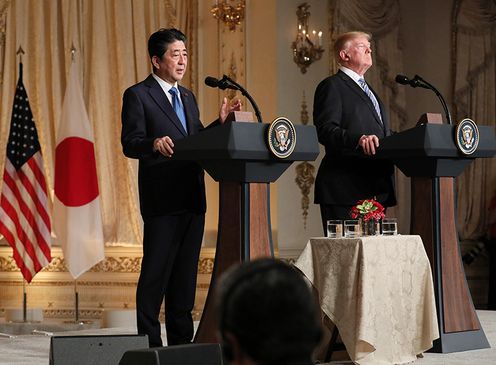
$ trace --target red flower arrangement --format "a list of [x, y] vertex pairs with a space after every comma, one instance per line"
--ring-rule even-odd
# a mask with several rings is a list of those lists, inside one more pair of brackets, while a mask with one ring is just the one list
[[351, 212], [351, 216], [353, 219], [362, 218], [366, 222], [372, 220], [379, 221], [385, 217], [384, 211], [384, 207], [378, 202], [374, 199], [369, 199], [367, 200], [362, 200], [358, 201], [356, 205], [352, 207]]

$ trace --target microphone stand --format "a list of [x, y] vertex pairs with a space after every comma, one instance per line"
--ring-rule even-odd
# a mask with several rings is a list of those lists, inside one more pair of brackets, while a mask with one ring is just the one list
[[415, 75], [414, 80], [419, 80], [423, 83], [430, 89], [435, 92], [441, 103], [445, 112], [446, 118], [449, 125], [452, 125], [452, 118], [450, 112], [446, 103], [443, 97], [439, 91], [431, 84], [418, 75]]
[[249, 93], [240, 85], [229, 77], [227, 75], [223, 75], [223, 80], [225, 80], [237, 87], [238, 89], [242, 94], [244, 96], [249, 100], [255, 112], [257, 119], [259, 123], [263, 123], [262, 120], [261, 116], [260, 111], [256, 103]]

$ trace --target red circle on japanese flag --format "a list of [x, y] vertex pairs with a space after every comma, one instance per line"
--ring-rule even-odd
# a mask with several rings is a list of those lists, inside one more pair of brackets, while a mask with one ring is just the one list
[[55, 166], [55, 195], [64, 205], [74, 207], [85, 205], [94, 200], [99, 195], [95, 160], [94, 147], [93, 143], [85, 139], [78, 137], [70, 137], [65, 139], [56, 147]]

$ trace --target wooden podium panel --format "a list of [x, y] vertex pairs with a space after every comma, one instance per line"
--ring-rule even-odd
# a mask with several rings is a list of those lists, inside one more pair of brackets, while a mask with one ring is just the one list
[[215, 309], [215, 293], [217, 282], [221, 275], [233, 265], [259, 257], [273, 256], [273, 250], [270, 219], [269, 183], [276, 181], [285, 170], [295, 161], [314, 161], [320, 153], [315, 126], [295, 126], [296, 134], [295, 147], [291, 155], [285, 158], [278, 158], [271, 153], [267, 145], [267, 132], [270, 125], [263, 123], [230, 122], [206, 130], [175, 143], [175, 159], [197, 161], [219, 184], [219, 214], [218, 233], [214, 267], [211, 282], [203, 313], [194, 341], [202, 343], [217, 342], [216, 334], [217, 328]]
[[250, 183], [220, 182], [220, 193], [219, 228], [214, 267], [210, 286], [203, 313], [195, 338], [195, 342], [202, 343], [217, 343], [216, 333], [217, 325], [217, 317], [215, 312], [216, 286], [221, 275], [232, 266], [259, 257], [273, 257], [273, 246], [271, 238], [271, 230], [269, 212], [269, 185], [265, 183]]
[[455, 215], [454, 176], [458, 176], [475, 158], [492, 157], [496, 152], [496, 143], [493, 127], [479, 127], [481, 137], [478, 149], [470, 156], [459, 153], [454, 142], [454, 126], [437, 124], [423, 124], [414, 128], [393, 135], [383, 140], [378, 154], [379, 158], [390, 158], [406, 176], [411, 177], [412, 213], [411, 233], [421, 235], [432, 268], [434, 281], [440, 338], [434, 342], [432, 352], [455, 352], [490, 347], [476, 314], [466, 279], [459, 247]]
[[[447, 222], [441, 226], [441, 239], [442, 273], [441, 281], [444, 289], [443, 296], [443, 307], [445, 315], [444, 329], [445, 333], [480, 330], [481, 328], [478, 318], [475, 312], [465, 275], [460, 251], [455, 223], [454, 194], [454, 178], [446, 177], [439, 178], [440, 198], [440, 219]], [[452, 280], [452, 278], [461, 278], [458, 280]]]
[[[473, 331], [481, 329], [471, 298], [465, 276], [458, 242], [457, 231], [455, 226], [454, 191], [454, 179], [450, 177], [441, 177], [436, 179], [412, 177], [412, 223], [411, 231], [421, 235], [435, 275], [434, 279], [439, 296], [442, 296], [442, 308], [438, 308], [439, 313], [444, 313], [443, 320], [443, 333], [451, 333], [465, 331]], [[443, 221], [437, 233], [433, 223], [437, 220]], [[439, 203], [432, 198], [436, 189], [439, 189]], [[436, 249], [436, 234], [439, 234], [440, 247]]]

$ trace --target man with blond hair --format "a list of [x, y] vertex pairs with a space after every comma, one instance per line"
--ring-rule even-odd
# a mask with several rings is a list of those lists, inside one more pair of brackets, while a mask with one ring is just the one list
[[339, 66], [338, 72], [322, 81], [316, 89], [314, 100], [313, 119], [317, 130], [319, 142], [325, 147], [325, 154], [318, 171], [315, 187], [315, 203], [320, 204], [323, 227], [326, 232], [326, 220], [349, 218], [350, 209], [358, 200], [375, 198], [386, 207], [396, 205], [393, 180], [393, 164], [389, 161], [370, 158], [375, 154], [381, 139], [391, 134], [386, 109], [379, 97], [364, 79], [364, 75], [372, 65], [371, 34], [356, 31], [342, 34], [337, 38], [334, 47], [334, 56]]

